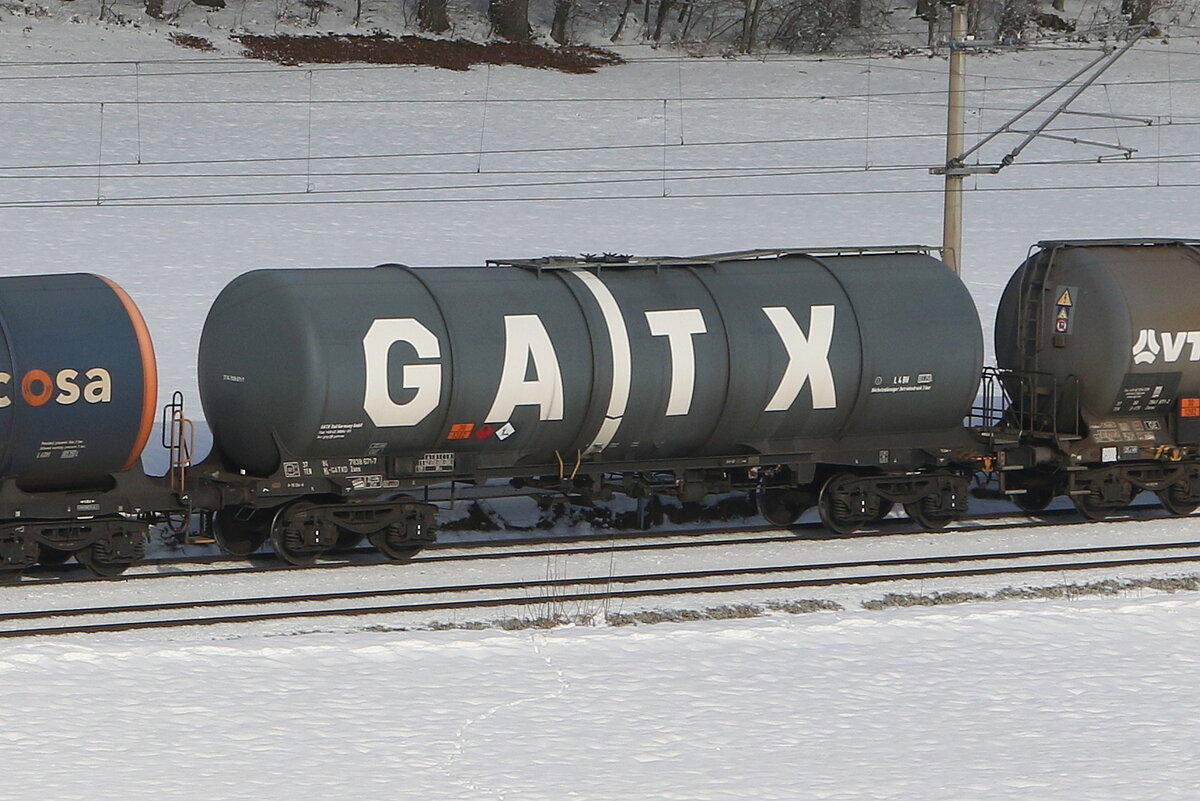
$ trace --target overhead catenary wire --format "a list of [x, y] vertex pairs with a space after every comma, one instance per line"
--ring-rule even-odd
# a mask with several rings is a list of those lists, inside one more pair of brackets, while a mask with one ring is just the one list
[[[611, 167], [492, 169], [480, 172], [473, 168], [456, 170], [352, 171], [306, 171], [211, 173], [124, 173], [104, 172], [104, 181], [188, 180], [193, 179], [270, 179], [306, 177], [326, 178], [409, 177], [587, 175], [636, 174], [644, 173], [663, 174], [662, 166], [641, 167]], [[668, 166], [668, 175], [690, 176], [696, 173], [708, 173], [707, 177], [718, 177], [721, 172], [733, 177], [746, 177], [752, 174], [795, 177], [800, 176], [900, 172], [927, 172], [931, 165], [928, 161], [903, 163], [841, 164], [820, 165], [762, 164], [733, 167], [716, 165], [694, 166]], [[1014, 164], [1013, 167], [1033, 167], [1111, 165], [1200, 165], [1200, 153], [1159, 155], [1149, 154], [1128, 156], [1118, 153], [1088, 158], [1037, 160]], [[89, 180], [94, 177], [81, 172], [28, 176], [0, 175], [0, 181], [56, 181]]]
[[[663, 179], [655, 170], [645, 169], [642, 177], [591, 177], [584, 180], [570, 180], [445, 184], [414, 186], [388, 186], [333, 188], [317, 191], [308, 186], [302, 193], [291, 190], [149, 195], [102, 198], [98, 194], [95, 202], [99, 204], [128, 203], [151, 204], [181, 201], [210, 201], [221, 200], [232, 202], [256, 198], [282, 198], [299, 194], [351, 196], [369, 194], [436, 193], [490, 190], [522, 190], [553, 188], [589, 188], [618, 185], [650, 184]], [[770, 169], [760, 172], [740, 172], [722, 175], [705, 174], [672, 176], [672, 182], [705, 182], [731, 180], [764, 179], [809, 176], [816, 174], [806, 169], [791, 171]], [[20, 204], [36, 203], [54, 205], [75, 205], [92, 200], [84, 198], [48, 198], [39, 200], [13, 201]], [[829, 173], [843, 174], [866, 171], [854, 165], [847, 165], [837, 168], [830, 168]], [[928, 165], [901, 165], [890, 169], [894, 171], [912, 170], [928, 171]], [[847, 190], [845, 194], [873, 194], [873, 190]], [[1200, 163], [1200, 154], [1193, 154], [1192, 164]]]
[[[111, 161], [104, 164], [106, 168], [139, 166], [160, 167], [267, 164], [274, 163], [283, 164], [300, 161], [329, 162], [405, 159], [431, 159], [469, 156], [478, 157], [481, 150], [467, 149], [416, 152], [393, 152], [291, 156], [259, 156], [195, 159], [168, 159], [132, 161]], [[657, 150], [663, 147], [663, 141], [597, 145], [557, 146], [539, 146], [482, 150], [484, 156], [522, 155], [556, 155], [576, 153], [649, 150]], [[844, 143], [863, 141], [867, 135], [847, 134], [848, 135], [729, 140], [697, 141], [668, 145], [674, 148], [748, 147], [803, 144]], [[7, 172], [93, 168], [97, 165], [90, 162], [61, 162], [42, 164], [0, 164], [0, 178]], [[1062, 127], [1050, 130], [1056, 134], [1101, 132], [1114, 130], [1145, 129], [1147, 124], [1131, 124], [1118, 126], [1101, 125]], [[945, 133], [925, 132], [892, 134], [870, 134], [871, 141], [878, 142], [886, 140], [898, 141], [941, 138]], [[1177, 122], [1169, 124], [1172, 129], [1200, 125], [1199, 120], [1194, 122]]]
[[[480, 197], [470, 198], [345, 198], [284, 200], [276, 198], [260, 200], [194, 200], [177, 199], [149, 202], [106, 198], [101, 205], [90, 199], [63, 200], [51, 202], [31, 201], [0, 202], [0, 208], [19, 209], [118, 207], [132, 208], [209, 207], [339, 205], [347, 204], [366, 205], [474, 203], [579, 202], [630, 201], [643, 200], [664, 202], [709, 199], [799, 198], [808, 197], [940, 195], [943, 189], [899, 189], [727, 192], [672, 194], [664, 198], [660, 193], [640, 194], [578, 196]], [[1022, 187], [984, 187], [964, 190], [964, 194], [1039, 192], [1162, 190], [1200, 188], [1200, 182], [1179, 182], [1168, 184], [1107, 184]], [[306, 192], [289, 193], [305, 199]], [[336, 194], [354, 194], [352, 190]]]
[[[349, 104], [484, 103], [484, 114], [489, 103], [661, 103], [663, 118], [662, 140], [657, 142], [557, 147], [537, 147], [484, 150], [482, 128], [479, 147], [468, 152], [480, 159], [475, 173], [489, 176], [582, 175], [594, 177], [583, 181], [419, 187], [366, 187], [327, 190], [338, 195], [353, 192], [441, 192], [477, 190], [492, 188], [524, 188], [601, 185], [627, 179], [609, 179], [595, 176], [636, 174], [640, 171], [619, 168], [541, 169], [482, 169], [483, 157], [494, 155], [549, 155], [647, 150], [662, 151], [661, 165], [657, 169], [663, 183], [661, 196], [667, 195], [666, 179], [691, 181], [816, 175], [866, 171], [889, 172], [927, 169], [929, 165], [912, 163], [870, 164], [871, 142], [917, 140], [943, 137], [943, 133], [913, 133], [873, 135], [870, 128], [871, 104], [893, 102], [928, 95], [940, 95], [942, 90], [903, 91], [879, 93], [871, 91], [871, 70], [893, 68], [873, 59], [867, 63], [867, 87], [865, 92], [812, 95], [712, 96], [683, 94], [682, 69], [677, 67], [678, 96], [670, 99], [678, 102], [680, 115], [680, 141], [678, 145], [667, 140], [667, 100], [661, 97], [588, 97], [496, 98], [486, 88], [483, 98], [313, 98], [312, 69], [308, 70], [308, 99], [172, 99], [156, 100], [145, 98], [141, 80], [159, 74], [142, 71], [140, 64], [154, 61], [120, 62], [134, 66], [132, 73], [113, 76], [134, 81], [134, 99], [105, 101], [109, 105], [137, 104], [138, 114], [137, 161], [104, 161], [103, 154], [92, 164], [28, 165], [0, 165], [0, 179], [19, 180], [44, 180], [69, 179], [75, 176], [44, 174], [48, 170], [68, 170], [85, 167], [94, 168], [97, 181], [135, 181], [159, 178], [174, 180], [209, 178], [233, 180], [287, 177], [289, 172], [225, 173], [111, 173], [115, 169], [138, 166], [152, 168], [257, 165], [287, 165], [303, 159], [310, 193], [312, 178], [395, 177], [430, 175], [451, 176], [461, 174], [457, 170], [328, 171], [320, 169], [320, 165], [348, 160], [453, 158], [468, 154], [466, 150], [417, 153], [314, 155], [312, 145], [312, 112], [314, 107]], [[246, 105], [283, 106], [306, 104], [309, 115], [308, 146], [304, 156], [143, 161], [141, 149], [140, 112], [142, 105], [177, 106]], [[867, 127], [866, 136], [837, 136], [710, 142], [684, 142], [682, 113], [684, 104], [810, 101], [814, 100], [860, 102], [866, 103]], [[667, 154], [680, 147], [765, 147], [776, 145], [855, 141], [865, 142], [864, 163], [860, 165], [820, 164], [802, 166], [770, 165], [759, 167], [685, 167], [668, 165]], [[1117, 115], [1094, 112], [1077, 112], [1109, 120], [1113, 124], [1049, 129], [1057, 136], [1065, 132], [1114, 131], [1145, 127], [1145, 121], [1118, 126], [1114, 119]], [[211, 196], [163, 193], [160, 198], [163, 205], [180, 202], [191, 205], [227, 197], [228, 203], [241, 202], [229, 194]], [[1125, 163], [1195, 164], [1190, 154], [1164, 155], [1153, 158], [1121, 158]], [[0, 105], [69, 105], [96, 106], [98, 101], [94, 100], [34, 100], [0, 101]], [[209, 75], [282, 73], [297, 74], [298, 68], [266, 68], [244, 70], [199, 71], [195, 74]], [[103, 198], [98, 188], [93, 203], [150, 205], [159, 202], [154, 198]], [[1107, 157], [1083, 159], [1062, 159], [1029, 163], [1030, 166], [1111, 163]], [[391, 65], [339, 65], [329, 68], [314, 68], [321, 73], [354, 69], [396, 69]], [[999, 87], [990, 82], [987, 92], [1030, 92], [1045, 84]], [[1113, 86], [1173, 85], [1169, 80], [1109, 82]], [[76, 206], [80, 201], [72, 198], [40, 201], [11, 201], [15, 203], [63, 203]], [[981, 75], [985, 80], [998, 81], [1036, 80]], [[477, 200], [465, 199], [445, 202], [498, 202], [496, 197]], [[720, 193], [709, 195], [684, 195], [688, 197], [724, 197], [743, 196]], [[1003, 109], [999, 106], [987, 107], [980, 105], [977, 113]], [[848, 190], [846, 194], [875, 194], [873, 190]], [[982, 191], [1018, 191], [1010, 187], [1001, 187]], [[831, 59], [807, 57], [797, 61], [827, 61]], [[20, 80], [22, 76], [0, 76], [0, 81], [10, 78]], [[193, 63], [211, 64], [211, 60], [197, 59]], [[500, 198], [515, 201], [539, 198]], [[411, 202], [407, 198], [382, 202]], [[1176, 125], [1194, 125], [1200, 122], [1180, 122]], [[913, 68], [913, 72], [941, 73]], [[230, 59], [225, 63], [240, 64], [240, 60]], [[172, 77], [189, 73], [167, 72]], [[812, 192], [797, 192], [794, 196], [804, 196]], [[261, 197], [263, 193], [250, 193], [250, 197]], [[592, 199], [608, 199], [612, 196], [600, 196]], [[762, 196], [780, 196], [775, 192]], [[675, 56], [677, 66], [683, 62]]]
[[[113, 165], [109, 165], [103, 176], [107, 180], [142, 181], [147, 180], [236, 179], [264, 179], [312, 176], [326, 178], [463, 176], [560, 175], [583, 174], [587, 175], [661, 173], [662, 166], [647, 166], [595, 167], [495, 168], [480, 172], [475, 169], [325, 171], [193, 172], [112, 172]], [[811, 175], [900, 171], [926, 171], [932, 165], [928, 162], [899, 162], [895, 163], [873, 163], [866, 167], [859, 163], [819, 164], [753, 164], [737, 166], [709, 165], [667, 167], [670, 174], [708, 173], [731, 173], [742, 174], [772, 170], [788, 175]], [[1200, 164], [1200, 153], [1142, 154], [1126, 155], [1122, 152], [1091, 157], [1030, 160], [1012, 166], [1030, 167], [1108, 165], [1183, 165]], [[32, 181], [69, 181], [89, 177], [84, 171], [69, 173], [57, 173], [30, 175], [0, 175], [0, 181], [17, 182]]]
[[[481, 96], [447, 98], [443, 97], [394, 97], [388, 98], [314, 97], [313, 104], [333, 106], [364, 105], [415, 105], [530, 104], [591, 103], [597, 104], [652, 103], [661, 101], [662, 95], [584, 96], [567, 96], [505, 97], [492, 94], [487, 97]], [[679, 98], [688, 103], [732, 103], [857, 100], [897, 98], [936, 97], [944, 93], [944, 89], [931, 88], [886, 91], [824, 92], [793, 94], [686, 95]], [[309, 102], [305, 96], [290, 98], [219, 98], [213, 99], [191, 98], [107, 98], [103, 101], [112, 105], [183, 106], [202, 106], [260, 105], [269, 106], [304, 105]], [[1199, 78], [1107, 80], [1103, 83], [1112, 87], [1132, 88], [1200, 83]], [[58, 106], [85, 105], [99, 102], [94, 98], [62, 99], [0, 99], [0, 105]], [[991, 87], [991, 92], [1008, 93], [1024, 93], [1057, 88], [1060, 82], [1042, 82], [1023, 85]], [[135, 80], [133, 73], [103, 77]], [[0, 82], [26, 79], [0, 75]], [[136, 79], [142, 81], [156, 75], [143, 72]], [[978, 75], [978, 79], [998, 80], [993, 76]], [[219, 77], [223, 73], [205, 73]]]

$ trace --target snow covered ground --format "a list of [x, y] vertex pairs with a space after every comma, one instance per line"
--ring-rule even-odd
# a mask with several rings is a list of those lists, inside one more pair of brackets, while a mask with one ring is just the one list
[[1063, 603], [1011, 603], [853, 614], [826, 613], [731, 622], [529, 632], [353, 633], [264, 637], [248, 633], [224, 639], [172, 634], [152, 642], [118, 635], [6, 645], [0, 660], [0, 749], [7, 771], [4, 797], [94, 801], [177, 798], [268, 799], [680, 799], [1187, 799], [1195, 798], [1199, 703], [1194, 688], [1200, 670], [1192, 637], [1200, 623], [1200, 599], [1193, 595]]
[[[386, 620], [6, 642], [0, 654], [0, 747], [5, 799], [251, 798], [256, 799], [860, 799], [1194, 798], [1196, 784], [1199, 594], [1130, 592], [1114, 597], [871, 611], [849, 603], [843, 611], [636, 627], [570, 627], [547, 631], [394, 631]], [[257, 267], [479, 263], [486, 258], [603, 251], [690, 254], [751, 247], [938, 242], [941, 180], [926, 171], [943, 161], [943, 59], [691, 60], [657, 52], [587, 77], [500, 67], [460, 73], [398, 68], [288, 69], [185, 52], [144, 31], [5, 19], [0, 29], [0, 273], [90, 270], [120, 281], [144, 309], [160, 352], [162, 395], [181, 388], [195, 410], [195, 346], [207, 304], [234, 275]], [[1138, 148], [1132, 160], [1095, 164], [1111, 148], [1038, 141], [1002, 174], [971, 179], [966, 202], [965, 276], [986, 321], [1010, 272], [1038, 238], [1197, 235], [1200, 42], [1178, 38], [1141, 44], [1080, 101], [1080, 110], [1155, 121], [1066, 116], [1064, 135]], [[1094, 54], [1034, 51], [971, 58], [971, 131], [987, 131]], [[95, 591], [148, 602], [160, 591], [100, 583]], [[1184, 538], [1200, 527], [1191, 519], [1170, 523]], [[984, 155], [996, 161], [1016, 139]]]

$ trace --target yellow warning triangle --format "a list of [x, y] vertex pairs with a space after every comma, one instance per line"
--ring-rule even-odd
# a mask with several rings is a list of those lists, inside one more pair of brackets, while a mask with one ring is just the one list
[[1071, 297], [1069, 289], [1064, 289], [1064, 290], [1058, 299], [1055, 305], [1073, 307], [1073, 301]]
[[1068, 310], [1064, 308], [1059, 310], [1058, 315], [1057, 314], [1058, 319], [1069, 319]]

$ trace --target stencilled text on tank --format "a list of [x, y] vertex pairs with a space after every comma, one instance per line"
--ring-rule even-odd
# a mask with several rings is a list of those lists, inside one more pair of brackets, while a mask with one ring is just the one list
[[356, 431], [364, 428], [364, 422], [343, 423], [324, 423], [320, 424], [316, 438], [319, 440], [337, 440], [346, 438]]
[[886, 376], [880, 375], [875, 376], [870, 390], [870, 394], [893, 394], [930, 391], [934, 388], [934, 375], [931, 371], [914, 373], [896, 374]]
[[68, 439], [64, 440], [41, 441], [35, 459], [55, 459], [68, 460], [78, 458], [81, 451], [85, 449], [86, 443], [80, 439]]

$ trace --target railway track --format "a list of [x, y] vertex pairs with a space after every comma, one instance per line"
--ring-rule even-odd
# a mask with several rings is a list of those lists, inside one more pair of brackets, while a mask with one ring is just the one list
[[[917, 528], [905, 517], [886, 518], [876, 528], [848, 536], [831, 533], [818, 522], [797, 524], [785, 530], [775, 526], [731, 527], [669, 531], [624, 531], [578, 537], [527, 537], [434, 543], [412, 560], [413, 564], [499, 560], [526, 557], [570, 556], [614, 552], [632, 552], [721, 546], [725, 547], [806, 541], [864, 541], [871, 536], [912, 534], [953, 536], [957, 534], [1031, 528], [1096, 525], [1095, 521], [1081, 520], [1073, 509], [1048, 510], [1034, 517], [1006, 512], [978, 515], [961, 521], [941, 532], [929, 532]], [[272, 571], [312, 571], [337, 570], [392, 564], [372, 548], [359, 548], [333, 553], [330, 560], [303, 567], [291, 565], [266, 552], [247, 557], [214, 554], [147, 559], [128, 572], [116, 577], [94, 577], [80, 565], [34, 566], [20, 576], [12, 576], [5, 587], [90, 582], [125, 582], [199, 576], [260, 573]], [[1125, 515], [1112, 517], [1108, 522], [1159, 517], [1159, 506], [1131, 506]]]
[[1029, 550], [1000, 553], [978, 553], [801, 564], [642, 573], [627, 573], [527, 580], [229, 598], [40, 610], [0, 613], [0, 638], [9, 638], [337, 617], [355, 618], [391, 614], [532, 607], [567, 604], [601, 604], [623, 600], [673, 596], [701, 596], [737, 592], [764, 592], [920, 580], [1094, 570], [1115, 568], [1194, 564], [1200, 561], [1200, 541]]

